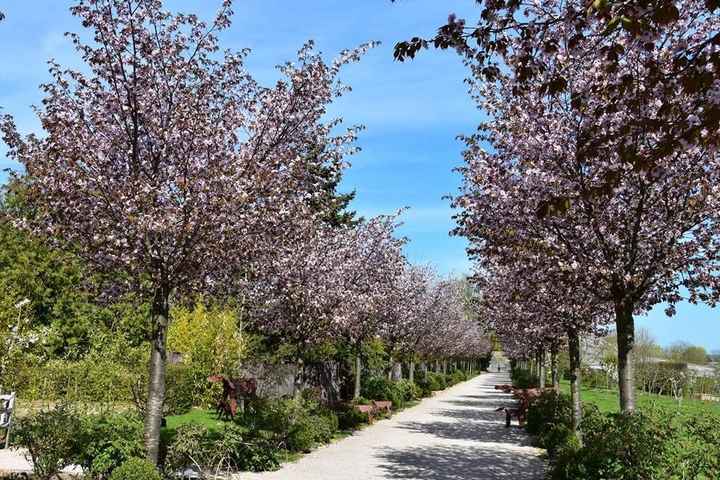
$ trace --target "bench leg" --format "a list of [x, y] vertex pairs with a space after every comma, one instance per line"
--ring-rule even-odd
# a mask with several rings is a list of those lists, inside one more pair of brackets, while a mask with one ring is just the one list
[[510, 428], [511, 424], [511, 414], [509, 410], [506, 410], [506, 428]]

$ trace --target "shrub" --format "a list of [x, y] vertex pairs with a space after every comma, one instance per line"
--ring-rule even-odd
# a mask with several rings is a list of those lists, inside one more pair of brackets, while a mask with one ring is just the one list
[[161, 480], [160, 475], [154, 465], [145, 459], [135, 458], [131, 458], [114, 470], [109, 480]]
[[517, 368], [514, 368], [511, 373], [512, 383], [516, 388], [535, 388], [539, 383], [539, 378], [535, 375], [531, 374], [529, 370]]
[[[196, 376], [190, 367], [180, 364], [171, 364], [167, 366], [166, 375], [166, 395], [164, 407], [164, 411], [166, 415], [181, 415], [189, 412], [192, 408], [197, 388], [195, 378]], [[208, 374], [204, 374], [205, 379]]]
[[279, 466], [278, 447], [265, 439], [248, 437], [252, 436], [243, 427], [233, 424], [228, 424], [217, 438], [210, 442], [209, 448], [204, 467], [221, 471], [223, 470], [231, 472], [242, 471], [262, 471], [275, 469]]
[[651, 478], [677, 480], [688, 478], [697, 479], [720, 478], [720, 434], [717, 429], [720, 416], [707, 412], [688, 414], [653, 407], [631, 414], [601, 414], [595, 409], [586, 409], [582, 427], [584, 444], [582, 448], [562, 450], [552, 465], [551, 478], [559, 480], [582, 478], [590, 480], [608, 479], [627, 480], [642, 480]]
[[415, 400], [421, 398], [422, 394], [421, 390], [415, 383], [405, 379], [396, 382], [395, 386], [398, 391], [405, 402]]
[[210, 470], [216, 473], [232, 471], [262, 471], [274, 469], [279, 466], [278, 445], [274, 444], [266, 439], [261, 437], [260, 432], [251, 432], [245, 427], [231, 423], [218, 433], [211, 433], [204, 425], [190, 424], [179, 427], [172, 443], [169, 447], [165, 465], [166, 469], [170, 476], [173, 472], [189, 467], [199, 468], [206, 471]]
[[465, 373], [461, 370], [455, 370], [448, 376], [449, 378], [448, 382], [450, 385], [454, 385], [463, 382], [467, 380], [467, 377]]
[[298, 398], [280, 399], [267, 401], [260, 405], [258, 411], [258, 421], [254, 428], [271, 431], [283, 439], [286, 439], [292, 427], [301, 420], [308, 415], [308, 408], [314, 408], [315, 404], [310, 404]]
[[428, 386], [431, 391], [436, 391], [443, 390], [447, 388], [447, 383], [446, 376], [442, 373], [428, 372], [427, 374]]
[[349, 407], [338, 410], [337, 415], [339, 423], [339, 429], [344, 430], [352, 430], [357, 429], [360, 425], [369, 423], [369, 418], [367, 414], [358, 411], [354, 408]]
[[328, 443], [333, 439], [334, 435], [339, 429], [339, 422], [338, 417], [334, 412], [327, 410], [320, 410], [312, 416], [310, 418], [315, 420], [316, 424], [316, 434], [315, 441], [323, 443]]
[[170, 472], [174, 472], [189, 466], [198, 466], [203, 469], [206, 463], [206, 459], [209, 454], [210, 446], [211, 441], [209, 437], [209, 431], [204, 425], [196, 424], [186, 424], [178, 427], [174, 437], [167, 449], [167, 454], [165, 460], [165, 467]]
[[259, 472], [274, 470], [280, 466], [279, 449], [267, 440], [256, 439], [252, 442], [245, 443], [238, 449], [233, 451], [240, 470], [244, 471]]
[[271, 432], [273, 438], [279, 443], [294, 451], [307, 451], [317, 442], [327, 442], [331, 440], [340, 423], [337, 416], [329, 410], [320, 406], [318, 402], [310, 399], [294, 398], [293, 399], [275, 400], [256, 404], [258, 421], [250, 423], [252, 430], [263, 430]]
[[584, 424], [583, 431], [584, 446], [576, 450], [564, 450], [559, 456], [553, 467], [552, 479], [595, 479], [640, 480], [654, 478], [669, 478], [657, 475], [657, 466], [661, 463], [665, 442], [668, 432], [651, 418], [640, 412], [630, 414], [617, 414], [590, 416]]
[[309, 451], [314, 445], [317, 437], [316, 424], [311, 418], [303, 418], [291, 427], [288, 433], [286, 445], [287, 445], [288, 450], [302, 452]]
[[338, 428], [339, 423], [336, 415], [331, 412], [318, 410], [298, 420], [289, 430], [287, 440], [287, 448], [292, 451], [308, 451], [317, 443], [327, 443], [331, 441]]
[[106, 478], [116, 468], [130, 458], [143, 456], [143, 424], [137, 417], [125, 414], [101, 414], [82, 417], [82, 425], [77, 444], [77, 451], [74, 461], [80, 465], [88, 478]]
[[550, 456], [555, 456], [558, 451], [568, 448], [576, 448], [577, 440], [573, 434], [571, 421], [572, 415], [572, 406], [570, 397], [566, 395], [560, 395], [551, 391], [545, 393], [531, 404], [528, 410], [526, 429], [530, 434], [535, 436], [536, 446], [547, 449]]
[[405, 393], [402, 388], [395, 383], [383, 376], [376, 376], [367, 379], [363, 387], [363, 396], [367, 397], [373, 400], [388, 400], [392, 402], [394, 407], [401, 409], [405, 402]]
[[427, 376], [421, 375], [415, 379], [415, 384], [418, 389], [419, 397], [426, 397], [431, 396], [432, 392], [430, 382]]
[[531, 435], [540, 435], [549, 425], [562, 424], [568, 426], [571, 424], [572, 408], [571, 400], [569, 396], [550, 391], [544, 393], [531, 404], [528, 410], [526, 428]]
[[61, 404], [52, 410], [35, 413], [20, 419], [15, 430], [15, 437], [18, 443], [27, 449], [32, 460], [34, 473], [39, 480], [49, 480], [64, 468], [72, 464], [76, 453], [77, 440], [82, 428], [81, 422], [76, 411], [66, 404]]

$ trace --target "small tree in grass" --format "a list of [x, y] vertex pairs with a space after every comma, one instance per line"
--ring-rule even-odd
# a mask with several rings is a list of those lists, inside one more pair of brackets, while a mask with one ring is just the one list
[[268, 240], [292, 228], [295, 219], [311, 215], [310, 203], [324, 194], [317, 189], [327, 178], [327, 168], [339, 169], [354, 137], [354, 129], [337, 138], [329, 134], [338, 122], [322, 123], [326, 105], [343, 90], [334, 80], [342, 64], [357, 59], [361, 51], [346, 52], [330, 66], [312, 51], [311, 43], [300, 51], [298, 62], [280, 67], [284, 78], [271, 88], [262, 88], [243, 69], [244, 52], [219, 54], [217, 33], [230, 25], [231, 1], [227, 0], [210, 26], [193, 15], [172, 15], [164, 10], [161, 0], [81, 0], [71, 9], [93, 36], [88, 44], [78, 35], [69, 35], [87, 65], [87, 73], [63, 69], [51, 62], [52, 81], [43, 86], [46, 96], [38, 113], [45, 135], [22, 138], [8, 116], [1, 125], [11, 155], [25, 166], [29, 182], [28, 197], [34, 209], [33, 216], [17, 222], [77, 251], [98, 272], [110, 274], [107, 295], [129, 290], [142, 294], [152, 304], [150, 377], [145, 432], [148, 459], [157, 463], [165, 382], [166, 340], [171, 301], [195, 292], [227, 291], [262, 251]]

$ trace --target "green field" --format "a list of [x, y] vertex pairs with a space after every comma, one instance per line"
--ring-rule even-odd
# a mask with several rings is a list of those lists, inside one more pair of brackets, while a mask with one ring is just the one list
[[[637, 397], [637, 404], [640, 409], [654, 405], [670, 408], [678, 408], [689, 413], [695, 413], [709, 410], [720, 414], [720, 403], [696, 400], [683, 399], [679, 404], [673, 397], [657, 395], [653, 395], [642, 392], [638, 392]], [[581, 388], [581, 397], [583, 402], [596, 404], [602, 412], [619, 412], [619, 402], [618, 393], [616, 390]], [[564, 381], [561, 381], [561, 391], [569, 395], [570, 391], [569, 381]]]
[[218, 431], [222, 429], [223, 421], [217, 419], [217, 415], [214, 410], [198, 409], [193, 409], [189, 412], [182, 415], [170, 416], [166, 418], [167, 424], [166, 429], [173, 431], [179, 426], [186, 424], [197, 424], [205, 426], [209, 431]]

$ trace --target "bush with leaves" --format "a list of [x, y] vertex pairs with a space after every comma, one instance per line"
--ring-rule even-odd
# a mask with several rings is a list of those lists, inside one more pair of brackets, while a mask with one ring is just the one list
[[232, 423], [227, 423], [221, 432], [210, 432], [205, 426], [193, 424], [184, 425], [178, 428], [174, 438], [169, 446], [165, 462], [165, 468], [169, 476], [186, 468], [192, 468], [197, 471], [213, 473], [217, 475], [230, 472], [245, 471], [263, 471], [275, 469], [279, 466], [279, 446], [263, 436], [260, 432], [253, 432], [242, 426]]
[[275, 469], [279, 466], [278, 449], [276, 444], [260, 437], [254, 436], [245, 428], [229, 422], [224, 428], [220, 434], [209, 443], [209, 448], [206, 459], [206, 468], [216, 474], [220, 474], [241, 471], [263, 471]]
[[190, 423], [188, 424], [180, 425], [176, 430], [173, 437], [168, 443], [164, 464], [169, 476], [173, 473], [191, 466], [201, 471], [206, 465], [211, 442], [210, 433], [205, 425]]
[[419, 391], [419, 396], [423, 398], [431, 396], [432, 394], [431, 384], [427, 375], [423, 375], [415, 378], [414, 382], [417, 387]]
[[554, 480], [567, 480], [581, 478], [591, 480], [611, 479], [624, 480], [639, 480], [665, 477], [658, 476], [658, 467], [661, 463], [669, 433], [666, 425], [661, 425], [653, 418], [639, 411], [631, 414], [585, 415], [582, 427], [584, 446], [576, 450], [568, 449], [561, 451], [553, 465], [552, 476]]
[[221, 374], [231, 377], [237, 376], [239, 366], [248, 349], [248, 339], [243, 336], [236, 311], [230, 308], [208, 307], [199, 302], [192, 310], [182, 307], [175, 307], [172, 312], [173, 321], [168, 330], [168, 350], [182, 354], [187, 377], [183, 379], [187, 384], [183, 386], [183, 396], [190, 396], [190, 403], [194, 406], [208, 407], [214, 403], [215, 397], [212, 390], [212, 385], [206, 380], [209, 375]]
[[405, 401], [405, 391], [395, 383], [383, 376], [369, 377], [364, 382], [362, 392], [362, 396], [373, 400], [384, 400], [393, 402], [393, 408], [403, 408]]
[[549, 455], [554, 456], [560, 449], [577, 447], [576, 440], [572, 432], [571, 420], [572, 416], [572, 404], [569, 396], [558, 394], [552, 390], [545, 393], [531, 404], [528, 410], [526, 428], [529, 433], [535, 436], [537, 446], [548, 450]]
[[427, 375], [428, 384], [428, 388], [432, 391], [438, 391], [443, 390], [447, 388], [447, 384], [446, 377], [443, 373], [435, 372], [428, 372]]
[[670, 480], [693, 479], [711, 479], [720, 478], [720, 436], [716, 427], [720, 422], [720, 416], [711, 412], [687, 413], [655, 407], [651, 407], [629, 414], [601, 414], [595, 409], [586, 409], [582, 425], [583, 447], [561, 450], [553, 462], [550, 477], [554, 480], [567, 480], [581, 478], [589, 480], [613, 479], [624, 480], [666, 479]]
[[77, 450], [77, 440], [82, 430], [82, 423], [76, 410], [67, 404], [59, 404], [54, 409], [31, 414], [20, 419], [14, 431], [16, 442], [21, 446], [27, 449], [33, 465], [33, 472], [39, 480], [49, 480], [57, 475], [63, 469], [73, 463]]
[[136, 457], [142, 457], [144, 453], [143, 440], [143, 425], [141, 420], [134, 415], [115, 413], [105, 413], [98, 415], [91, 415], [81, 416], [81, 427], [77, 442], [77, 449], [74, 462], [82, 467], [86, 478], [101, 479], [107, 478], [115, 469], [129, 459]]
[[456, 370], [449, 374], [448, 377], [448, 384], [451, 385], [455, 385], [459, 383], [465, 382], [467, 379], [467, 375], [461, 370]]
[[[166, 387], [165, 400], [163, 406], [163, 415], [181, 415], [187, 413], [192, 409], [196, 392], [196, 383], [194, 379], [194, 373], [189, 366], [182, 364], [171, 364], [166, 367], [165, 389]], [[148, 381], [147, 372], [143, 372], [137, 376], [136, 382], [130, 388], [136, 408], [140, 415], [144, 418], [147, 401]]]
[[537, 376], [533, 374], [528, 370], [519, 368], [512, 368], [511, 375], [512, 385], [518, 388], [536, 388], [539, 384], [539, 380]]
[[161, 480], [160, 475], [155, 466], [147, 460], [139, 458], [131, 458], [115, 469], [110, 477], [110, 480]]
[[338, 427], [338, 419], [335, 413], [324, 407], [314, 400], [312, 394], [284, 399], [255, 399], [247, 404], [245, 412], [236, 417], [236, 422], [244, 427], [248, 435], [254, 439], [267, 440], [271, 442], [278, 448], [284, 448], [295, 451], [304, 451], [312, 447], [316, 443], [325, 443], [331, 439]]
[[395, 387], [405, 402], [416, 400], [422, 397], [422, 393], [419, 387], [415, 383], [410, 381], [411, 380], [403, 379], [395, 382]]
[[363, 413], [351, 406], [340, 407], [337, 411], [337, 416], [340, 430], [354, 430], [359, 428], [360, 426], [369, 422], [369, 418], [367, 413]]

